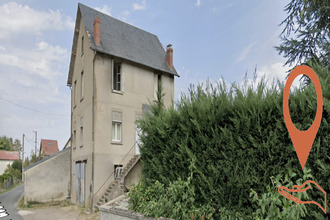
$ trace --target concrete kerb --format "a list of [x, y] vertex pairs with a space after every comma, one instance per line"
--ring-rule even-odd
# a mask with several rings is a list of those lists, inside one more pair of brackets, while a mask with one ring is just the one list
[[131, 211], [117, 206], [118, 201], [119, 201], [123, 199], [128, 195], [122, 195], [114, 199], [103, 205], [99, 206], [100, 216], [101, 214], [101, 220], [132, 220], [130, 219], [139, 220], [171, 220], [171, 219], [160, 217], [161, 218], [156, 218], [146, 217], [142, 214], [134, 212]]

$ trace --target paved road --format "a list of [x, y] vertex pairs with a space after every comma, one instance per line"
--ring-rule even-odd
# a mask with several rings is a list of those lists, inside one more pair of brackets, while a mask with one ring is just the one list
[[[0, 220], [22, 220], [22, 218], [18, 213], [16, 208], [16, 204], [18, 201], [24, 190], [24, 186], [25, 185], [21, 184], [10, 191], [0, 194], [0, 206], [2, 206], [0, 210]], [[3, 217], [1, 216], [5, 215], [3, 209], [7, 210], [5, 211], [10, 215]]]

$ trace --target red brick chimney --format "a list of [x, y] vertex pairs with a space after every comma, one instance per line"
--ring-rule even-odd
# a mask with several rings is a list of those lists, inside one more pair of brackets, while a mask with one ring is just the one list
[[166, 61], [170, 69], [173, 69], [173, 49], [171, 44], [170, 43], [167, 47], [166, 56]]
[[94, 21], [93, 28], [94, 26], [94, 40], [96, 44], [96, 45], [100, 46], [100, 32], [101, 18], [100, 20], [99, 16], [96, 16], [95, 20]]

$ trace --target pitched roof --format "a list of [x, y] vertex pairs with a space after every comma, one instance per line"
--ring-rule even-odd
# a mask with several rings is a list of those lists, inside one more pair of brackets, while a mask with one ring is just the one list
[[0, 160], [19, 160], [19, 152], [17, 151], [2, 151], [1, 149], [0, 154]]
[[59, 152], [58, 145], [58, 144], [57, 140], [53, 140], [41, 139], [40, 148], [40, 153], [44, 155], [45, 156], [49, 156], [58, 152]]
[[[170, 69], [166, 62], [166, 53], [157, 36], [119, 20], [79, 3], [78, 8], [76, 24], [76, 29], [80, 23], [78, 20], [81, 14], [85, 28], [88, 33], [90, 43], [93, 50], [137, 63], [152, 68], [156, 70], [174, 75], [179, 76], [175, 69], [176, 68]], [[101, 21], [100, 33], [101, 45], [99, 46], [95, 44], [93, 27], [94, 19], [98, 16]], [[68, 80], [68, 84], [71, 84], [71, 79], [73, 72], [74, 55], [72, 53]], [[77, 41], [77, 32], [75, 32], [74, 41], [74, 45]], [[73, 51], [75, 51], [76, 46], [73, 45]]]

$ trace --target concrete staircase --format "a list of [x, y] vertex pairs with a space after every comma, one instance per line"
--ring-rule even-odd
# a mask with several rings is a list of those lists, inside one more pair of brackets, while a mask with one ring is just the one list
[[102, 205], [106, 203], [123, 194], [124, 194], [124, 180], [127, 175], [130, 171], [140, 159], [140, 155], [134, 155], [130, 160], [119, 175], [110, 185], [102, 196], [97, 203], [94, 208], [97, 209]]

